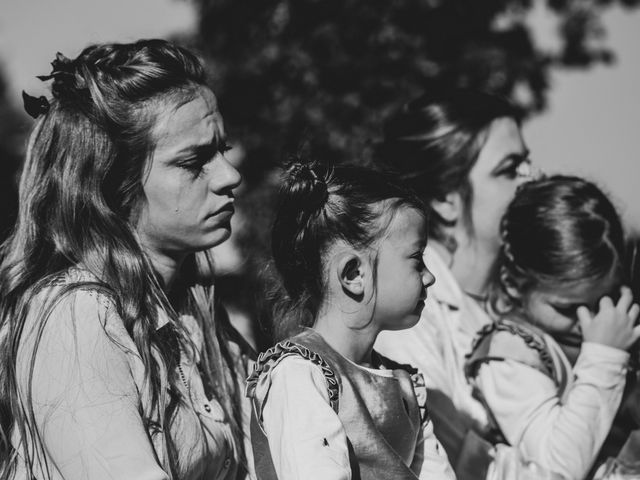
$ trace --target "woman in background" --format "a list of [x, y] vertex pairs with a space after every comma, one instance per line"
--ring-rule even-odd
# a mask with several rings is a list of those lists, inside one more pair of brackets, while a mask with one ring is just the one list
[[529, 153], [522, 137], [518, 114], [514, 107], [499, 97], [465, 89], [454, 89], [428, 94], [408, 104], [386, 123], [380, 153], [381, 164], [397, 171], [407, 186], [414, 190], [426, 205], [429, 213], [429, 243], [425, 251], [425, 261], [436, 278], [424, 308], [421, 321], [411, 329], [395, 332], [382, 332], [376, 344], [376, 349], [395, 360], [413, 365], [423, 372], [429, 390], [429, 406], [437, 436], [446, 450], [459, 479], [481, 478], [477, 470], [487, 464], [486, 449], [478, 444], [481, 440], [474, 432], [484, 430], [488, 424], [485, 410], [475, 398], [464, 374], [464, 362], [476, 332], [491, 321], [485, 310], [487, 288], [500, 245], [499, 222], [517, 187], [530, 177]]
[[125, 44], [102, 44], [88, 47], [73, 61], [58, 53], [50, 76], [40, 78], [52, 81], [52, 99], [24, 97], [29, 112], [38, 118], [29, 142], [20, 188], [19, 218], [15, 230], [3, 247], [0, 271], [0, 349], [1, 411], [0, 477], [22, 479], [141, 478], [150, 479], [232, 479], [246, 477], [238, 377], [244, 377], [246, 356], [231, 338], [233, 331], [216, 311], [206, 250], [228, 239], [234, 207], [233, 189], [240, 183], [240, 176], [224, 157], [227, 146], [222, 118], [200, 62], [188, 51], [159, 39]]

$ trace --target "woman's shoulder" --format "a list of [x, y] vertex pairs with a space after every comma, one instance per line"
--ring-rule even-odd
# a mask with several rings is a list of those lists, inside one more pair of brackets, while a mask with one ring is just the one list
[[39, 332], [43, 335], [56, 337], [61, 342], [74, 342], [79, 339], [84, 340], [105, 334], [119, 343], [128, 343], [129, 336], [118, 312], [116, 300], [108, 287], [93, 275], [86, 271], [74, 268], [60, 273], [46, 280], [33, 295], [25, 319], [25, 332]]
[[468, 377], [475, 377], [480, 367], [484, 364], [494, 361], [513, 361], [535, 369], [549, 376], [553, 376], [553, 362], [543, 335], [537, 329], [529, 327], [526, 323], [503, 317], [482, 328], [475, 337], [471, 350], [466, 357], [465, 371]]

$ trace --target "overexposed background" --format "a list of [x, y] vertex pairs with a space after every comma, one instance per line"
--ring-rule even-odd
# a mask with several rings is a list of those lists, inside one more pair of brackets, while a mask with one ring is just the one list
[[[549, 110], [526, 123], [524, 132], [535, 162], [549, 173], [560, 172], [583, 175], [599, 183], [614, 199], [630, 229], [640, 232], [640, 134], [640, 10], [625, 10], [616, 7], [603, 15], [609, 44], [618, 59], [613, 66], [598, 66], [589, 70], [553, 71]], [[23, 89], [33, 95], [44, 95], [45, 87], [35, 76], [49, 73], [49, 64], [57, 50], [72, 58], [88, 43], [103, 41], [128, 41], [143, 37], [163, 37], [190, 32], [198, 22], [193, 7], [187, 0], [112, 0], [108, 2], [92, 0], [2, 0], [0, 15], [0, 63], [7, 78], [9, 94], [17, 106], [21, 101], [19, 92]], [[553, 26], [541, 12], [531, 17], [540, 45], [553, 42]]]

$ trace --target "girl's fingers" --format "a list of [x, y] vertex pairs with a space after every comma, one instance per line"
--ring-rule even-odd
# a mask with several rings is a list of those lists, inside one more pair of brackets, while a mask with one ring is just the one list
[[583, 306], [579, 306], [576, 311], [577, 316], [583, 333], [586, 327], [587, 329], [592, 320], [592, 316], [591, 313], [587, 307]]
[[634, 327], [631, 335], [632, 341], [630, 345], [633, 345], [639, 338], [640, 340], [640, 325], [639, 325], [635, 327]]
[[605, 310], [607, 309], [614, 308], [614, 305], [612, 300], [609, 296], [605, 296], [600, 299], [599, 304], [599, 311]]
[[640, 307], [639, 305], [634, 303], [629, 310], [627, 314], [627, 315], [632, 322], [635, 323], [640, 313]]
[[620, 312], [625, 313], [627, 312], [629, 308], [633, 301], [632, 293], [630, 288], [624, 286], [620, 288], [621, 292], [621, 295], [617, 303], [616, 307]]

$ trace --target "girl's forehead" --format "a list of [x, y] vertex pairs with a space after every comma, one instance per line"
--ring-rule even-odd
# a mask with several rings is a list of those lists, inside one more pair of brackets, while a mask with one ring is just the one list
[[608, 296], [617, 298], [622, 281], [617, 273], [611, 272], [610, 274], [589, 279], [584, 279], [571, 282], [551, 282], [547, 285], [542, 285], [536, 289], [538, 293], [544, 295], [548, 301], [583, 303], [594, 303], [604, 296]]

